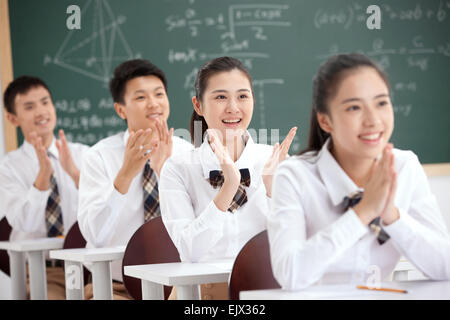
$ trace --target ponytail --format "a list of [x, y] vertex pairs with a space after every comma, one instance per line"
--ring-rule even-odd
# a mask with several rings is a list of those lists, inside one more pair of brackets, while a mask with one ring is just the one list
[[[197, 149], [203, 142], [203, 138], [208, 127], [206, 122], [203, 116], [198, 115], [196, 111], [194, 110], [191, 117], [190, 124], [190, 131], [191, 141]], [[201, 130], [199, 130], [199, 126], [201, 126]], [[201, 137], [200, 135], [201, 132]]]

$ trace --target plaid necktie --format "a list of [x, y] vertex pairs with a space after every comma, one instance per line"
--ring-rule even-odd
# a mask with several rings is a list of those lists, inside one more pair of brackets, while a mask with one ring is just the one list
[[[247, 196], [244, 187], [250, 187], [250, 174], [248, 169], [240, 169], [241, 179], [239, 187], [233, 199], [231, 204], [227, 210], [233, 213], [240, 207], [244, 205], [248, 201]], [[222, 171], [215, 170], [210, 171], [210, 176], [208, 180], [211, 185], [215, 188], [221, 187], [224, 182], [224, 177]]]
[[54, 237], [62, 235], [64, 230], [62, 212], [60, 204], [60, 198], [58, 189], [55, 178], [52, 173], [50, 181], [51, 192], [47, 202], [45, 212], [47, 232], [47, 237]]
[[148, 162], [144, 166], [143, 181], [144, 207], [144, 223], [151, 219], [160, 216], [159, 196], [158, 185], [156, 174], [150, 166]]
[[[378, 217], [374, 219], [369, 223], [369, 225], [370, 229], [374, 232], [377, 237], [378, 243], [381, 245], [385, 243], [386, 241], [390, 239], [390, 237], [384, 230], [381, 225], [381, 219], [382, 218]], [[348, 196], [344, 197], [343, 204], [344, 208], [344, 212], [348, 210], [350, 208], [355, 206], [362, 199], [363, 193], [359, 191], [358, 191], [354, 193], [353, 193]]]

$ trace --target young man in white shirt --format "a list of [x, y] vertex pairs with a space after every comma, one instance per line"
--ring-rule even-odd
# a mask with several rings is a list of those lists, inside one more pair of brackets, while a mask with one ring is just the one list
[[[10, 241], [18, 240], [60, 236], [66, 235], [70, 228], [76, 221], [77, 215], [79, 170], [82, 154], [89, 148], [85, 145], [67, 142], [63, 130], [58, 131], [60, 140], [55, 139], [54, 131], [56, 123], [56, 113], [50, 91], [45, 83], [39, 78], [27, 76], [21, 76], [9, 84], [4, 94], [4, 102], [7, 118], [15, 127], [19, 127], [24, 137], [24, 141], [20, 148], [5, 155], [0, 164], [0, 211], [6, 215], [8, 222], [12, 227]], [[48, 299], [65, 299], [64, 274], [62, 268], [47, 268]]]
[[[167, 123], [170, 109], [167, 94], [167, 82], [164, 72], [147, 60], [137, 59], [125, 62], [118, 66], [110, 83], [110, 88], [117, 114], [127, 122], [127, 130], [102, 140], [91, 148], [83, 161], [80, 183], [80, 193], [78, 219], [81, 230], [90, 247], [108, 247], [126, 245], [133, 234], [142, 224], [152, 218], [160, 215], [158, 189], [159, 174], [165, 161], [172, 153], [176, 154], [191, 150], [193, 146], [188, 142], [178, 137], [172, 137], [173, 129], [168, 130]], [[117, 281], [122, 282], [121, 261], [112, 263], [112, 278]], [[115, 298], [128, 297], [122, 285], [114, 285]]]

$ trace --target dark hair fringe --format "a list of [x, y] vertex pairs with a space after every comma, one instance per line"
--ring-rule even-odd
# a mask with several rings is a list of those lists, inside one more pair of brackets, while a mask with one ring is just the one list
[[155, 65], [148, 60], [144, 59], [132, 59], [134, 60], [129, 60], [122, 63], [115, 68], [112, 79], [110, 80], [109, 85], [110, 92], [114, 102], [124, 104], [124, 97], [125, 93], [126, 85], [129, 81], [135, 78], [145, 76], [155, 76], [160, 79], [163, 83], [167, 93], [167, 80], [164, 72]]
[[38, 87], [42, 87], [46, 89], [49, 93], [52, 100], [52, 95], [50, 90], [46, 84], [43, 80], [37, 77], [26, 75], [22, 76], [18, 77], [13, 81], [9, 84], [4, 93], [3, 98], [4, 107], [8, 113], [15, 114], [16, 110], [15, 109], [15, 99], [17, 95], [26, 94], [30, 89]]

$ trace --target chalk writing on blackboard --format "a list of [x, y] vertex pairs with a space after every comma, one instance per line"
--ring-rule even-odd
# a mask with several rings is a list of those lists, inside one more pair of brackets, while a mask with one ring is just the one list
[[[124, 129], [124, 121], [112, 110], [110, 114], [106, 116], [100, 116], [90, 111], [93, 109], [113, 109], [112, 98], [101, 98], [97, 103], [93, 103], [90, 98], [85, 97], [77, 99], [60, 99], [53, 101], [58, 115], [56, 126], [64, 129], [70, 141], [75, 141], [91, 145], [103, 138], [116, 133]], [[76, 134], [69, 133], [76, 132]]]
[[[126, 17], [122, 15], [116, 16], [109, 5], [107, 0], [89, 0], [83, 8], [81, 13], [83, 17], [92, 17], [92, 21], [85, 21], [83, 30], [91, 28], [90, 34], [82, 39], [77, 38], [77, 30], [72, 30], [68, 32], [66, 37], [63, 41], [56, 54], [52, 57], [47, 53], [44, 58], [44, 66], [52, 63], [58, 66], [102, 82], [106, 86], [112, 74], [112, 70], [118, 62], [134, 58], [142, 57], [140, 53], [133, 53], [120, 27], [126, 22]], [[91, 15], [86, 13], [91, 10]], [[120, 54], [115, 53], [118, 50]]]
[[[450, 2], [440, 1], [438, 2], [430, 2], [429, 7], [423, 7], [419, 4], [411, 2], [410, 6], [406, 8], [396, 9], [387, 4], [381, 4], [382, 19], [392, 21], [422, 21], [420, 20], [443, 22], [447, 19], [450, 9]], [[356, 2], [347, 6], [341, 7], [338, 9], [317, 9], [314, 15], [314, 24], [315, 28], [320, 29], [326, 27], [334, 27], [339, 26], [345, 29], [350, 29], [354, 23], [364, 23], [368, 17], [365, 11], [367, 9]]]
[[266, 104], [264, 96], [264, 87], [268, 85], [272, 85], [275, 84], [280, 85], [284, 84], [284, 79], [260, 79], [256, 80], [253, 80], [252, 84], [253, 84], [254, 89], [257, 101], [258, 101], [258, 107], [259, 109], [257, 114], [258, 114], [260, 119], [259, 123], [262, 128], [266, 128], [267, 126], [266, 115]]
[[[166, 31], [170, 33], [176, 32], [183, 33], [194, 39], [203, 34], [208, 30], [215, 30], [216, 40], [208, 49], [214, 50], [207, 53], [204, 49], [200, 49], [193, 44], [185, 48], [169, 48], [167, 56], [169, 64], [182, 64], [193, 65], [192, 69], [184, 77], [183, 88], [187, 91], [189, 98], [195, 95], [194, 83], [198, 70], [198, 66], [208, 60], [227, 55], [240, 59], [248, 69], [252, 69], [255, 59], [269, 60], [271, 57], [267, 50], [253, 50], [253, 42], [257, 41], [269, 44], [270, 37], [266, 32], [266, 28], [290, 27], [293, 23], [286, 17], [290, 6], [286, 4], [240, 4], [228, 6], [225, 10], [204, 16], [198, 13], [196, 9], [191, 7], [173, 13], [165, 18]], [[258, 111], [260, 127], [267, 128], [266, 113], [266, 99], [264, 99], [264, 87], [268, 85], [284, 85], [284, 80], [275, 74], [273, 78], [265, 79], [258, 79], [253, 81]], [[250, 38], [248, 32], [240, 32], [250, 30]]]

